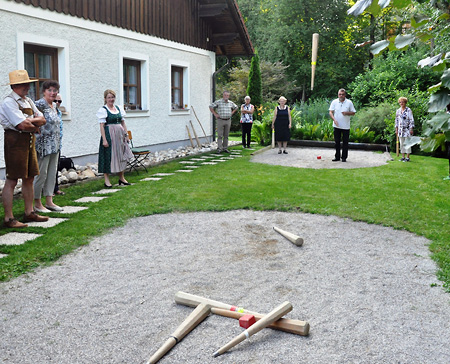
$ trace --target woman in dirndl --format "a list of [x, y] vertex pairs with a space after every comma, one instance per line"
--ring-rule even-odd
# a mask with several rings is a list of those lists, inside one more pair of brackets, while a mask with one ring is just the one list
[[126, 114], [124, 110], [118, 106], [114, 104], [116, 98], [116, 94], [113, 90], [107, 89], [104, 93], [104, 105], [98, 110], [96, 114], [100, 124], [100, 130], [101, 136], [99, 149], [98, 172], [104, 174], [104, 185], [108, 188], [113, 187], [108, 176], [112, 173], [118, 173], [119, 177], [119, 185], [130, 185], [125, 178], [124, 173], [128, 161], [134, 158], [128, 143], [128, 135], [124, 117]]

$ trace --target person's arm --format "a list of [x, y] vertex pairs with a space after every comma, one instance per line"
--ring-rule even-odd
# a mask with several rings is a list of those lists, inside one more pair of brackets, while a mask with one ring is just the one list
[[248, 111], [246, 112], [249, 114], [253, 114], [254, 112], [254, 105], [251, 105], [251, 109]]
[[104, 129], [105, 123], [100, 123], [100, 131], [102, 139], [102, 144], [105, 148], [109, 147], [108, 140], [107, 142], [105, 131]]
[[240, 110], [241, 114], [245, 114], [248, 113], [247, 110], [244, 109], [244, 105], [246, 104], [242, 104]]
[[20, 131], [39, 133], [40, 129], [38, 128], [46, 123], [46, 122], [44, 117], [38, 117], [34, 119], [27, 118], [16, 126], [16, 129]]
[[277, 115], [277, 108], [278, 110], [277, 106], [274, 111], [274, 116], [272, 122], [272, 129], [274, 129], [274, 125]]
[[410, 135], [413, 136], [413, 131], [415, 124], [414, 125], [414, 120], [413, 116], [412, 111], [413, 110], [409, 109], [410, 126]]
[[232, 111], [231, 116], [233, 116], [238, 110], [238, 108], [236, 104], [232, 104], [234, 105], [234, 107]]
[[338, 126], [339, 125], [334, 115], [334, 110], [329, 110], [329, 114], [332, 119], [335, 126]]
[[291, 112], [289, 107], [287, 107], [288, 113], [289, 123], [289, 127], [290, 129], [292, 125]]
[[216, 118], [220, 118], [218, 114], [212, 106], [209, 107], [209, 108], [211, 112]]

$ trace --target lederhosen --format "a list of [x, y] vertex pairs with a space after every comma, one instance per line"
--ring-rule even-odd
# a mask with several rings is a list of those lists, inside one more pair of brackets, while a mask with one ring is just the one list
[[[28, 178], [33, 177], [39, 174], [39, 170], [36, 151], [35, 148], [35, 136], [33, 132], [19, 131], [8, 129], [4, 130], [4, 154], [6, 170], [6, 177], [9, 179]], [[32, 108], [25, 108], [21, 106], [17, 100], [15, 100], [17, 103], [20, 111], [26, 115], [31, 116], [34, 114]]]

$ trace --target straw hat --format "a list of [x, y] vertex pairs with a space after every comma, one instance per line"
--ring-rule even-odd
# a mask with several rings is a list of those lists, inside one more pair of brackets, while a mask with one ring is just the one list
[[16, 70], [9, 73], [9, 77], [10, 83], [6, 85], [12, 85], [29, 83], [38, 81], [38, 79], [30, 79], [27, 71], [25, 70]]

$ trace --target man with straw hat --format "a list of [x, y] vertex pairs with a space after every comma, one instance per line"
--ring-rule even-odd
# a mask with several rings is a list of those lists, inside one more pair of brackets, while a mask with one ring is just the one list
[[26, 70], [17, 70], [9, 73], [10, 86], [12, 91], [4, 100], [0, 108], [0, 122], [4, 129], [4, 154], [6, 169], [6, 180], [2, 195], [3, 205], [5, 214], [4, 221], [4, 226], [8, 228], [18, 228], [27, 227], [27, 224], [20, 222], [15, 219], [12, 211], [14, 190], [20, 177], [22, 181], [22, 191], [25, 207], [24, 222], [42, 222], [47, 221], [48, 217], [39, 216], [33, 210], [33, 185], [34, 177], [39, 174], [37, 158], [35, 147], [35, 133], [39, 133], [39, 128], [46, 123], [44, 116], [36, 107], [30, 98], [26, 96], [29, 91], [31, 82], [36, 82], [36, 79], [30, 79]]

